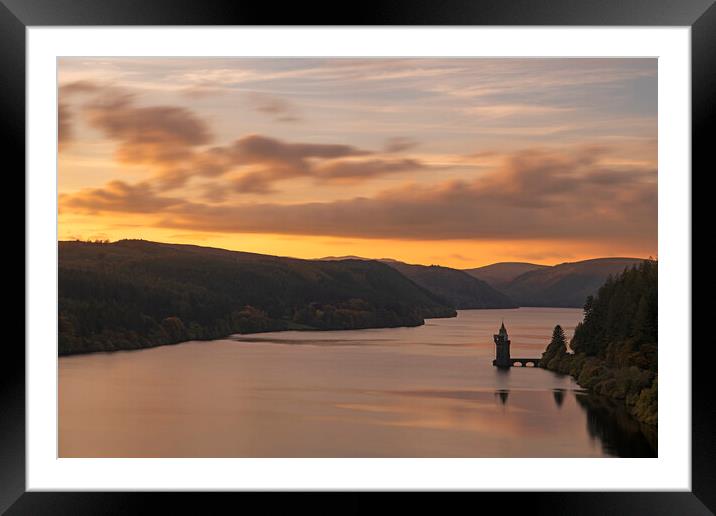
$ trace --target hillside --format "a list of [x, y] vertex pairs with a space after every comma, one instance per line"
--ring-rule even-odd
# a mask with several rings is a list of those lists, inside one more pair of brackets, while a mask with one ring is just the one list
[[[438, 296], [448, 304], [458, 309], [482, 309], [505, 308], [516, 308], [517, 306], [509, 297], [491, 286], [486, 282], [472, 276], [465, 271], [436, 265], [425, 266], [427, 265], [409, 264], [388, 258], [382, 258], [377, 260], [390, 266], [418, 285]], [[355, 256], [342, 256], [338, 257], [324, 257], [319, 260], [344, 260], [349, 259], [368, 260], [372, 259]]]
[[610, 275], [618, 275], [628, 267], [640, 263], [643, 259], [633, 258], [601, 258], [576, 262], [559, 264], [551, 267], [544, 267], [522, 273], [503, 285], [500, 290], [521, 306], [572, 307], [583, 307], [587, 297], [596, 293]]
[[478, 279], [460, 270], [439, 266], [412, 265], [394, 261], [385, 262], [418, 285], [437, 295], [458, 309], [514, 308], [518, 307], [510, 298], [489, 285], [484, 281]]
[[[318, 260], [325, 261], [329, 261], [352, 260], [371, 260], [373, 259], [354, 255], [346, 255], [342, 256], [329, 256], [318, 258]], [[382, 259], [378, 259], [377, 261], [381, 261], [386, 262], [395, 261], [387, 258]]]
[[584, 307], [584, 319], [575, 329], [570, 345], [573, 353], [567, 353], [563, 337], [559, 337], [561, 330], [555, 329], [555, 335], [542, 357], [541, 366], [556, 371], [573, 375], [581, 386], [601, 395], [623, 400], [632, 414], [641, 422], [657, 425], [657, 401], [658, 379], [657, 373], [658, 337], [658, 264], [654, 261], [644, 261], [639, 264], [608, 280], [598, 291], [595, 297], [589, 297]]
[[326, 261], [301, 260], [187, 245], [165, 244], [134, 240], [110, 243], [59, 242], [59, 354], [141, 348], [189, 340], [219, 338], [230, 334], [289, 329], [348, 329], [421, 325], [426, 317], [452, 317], [456, 311], [435, 295], [417, 285], [383, 262], [358, 260]]
[[545, 268], [549, 268], [549, 266], [522, 262], [500, 262], [494, 264], [472, 269], [465, 269], [464, 271], [472, 276], [481, 280], [498, 289], [503, 287], [512, 280], [523, 273], [534, 270]]

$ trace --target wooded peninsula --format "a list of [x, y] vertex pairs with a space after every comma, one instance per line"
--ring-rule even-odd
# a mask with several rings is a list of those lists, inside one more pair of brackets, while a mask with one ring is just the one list
[[657, 425], [658, 407], [657, 401], [658, 381], [657, 359], [658, 345], [658, 266], [655, 260], [646, 260], [637, 266], [627, 269], [619, 275], [609, 278], [596, 295], [587, 298], [584, 308], [584, 319], [577, 326], [569, 345], [571, 352], [568, 352], [564, 334], [560, 326], [555, 327], [552, 340], [543, 354], [540, 365], [545, 368], [573, 376], [580, 385], [591, 392], [624, 401], [630, 413], [639, 421], [652, 425]]
[[59, 242], [59, 355], [144, 348], [190, 340], [211, 340], [237, 333], [251, 333], [292, 329], [312, 329], [329, 330], [418, 326], [427, 318], [456, 317], [455, 308], [433, 293], [421, 287], [385, 263], [370, 260], [302, 260], [188, 245], [164, 244], [139, 240], [125, 240], [112, 243]]

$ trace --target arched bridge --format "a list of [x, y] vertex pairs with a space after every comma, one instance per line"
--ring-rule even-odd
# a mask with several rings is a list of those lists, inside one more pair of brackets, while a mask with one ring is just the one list
[[500, 367], [538, 367], [540, 362], [540, 358], [510, 358], [505, 361], [500, 363], [499, 364], [497, 360], [493, 360], [493, 365]]
[[510, 358], [512, 366], [518, 365], [522, 367], [526, 367], [530, 366], [534, 367], [538, 367], [540, 359], [538, 358]]

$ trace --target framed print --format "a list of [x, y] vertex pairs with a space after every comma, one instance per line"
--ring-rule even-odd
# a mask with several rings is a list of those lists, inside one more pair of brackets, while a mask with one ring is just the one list
[[124, 2], [4, 2], [2, 9], [3, 116], [9, 129], [7, 151], [26, 165], [26, 349], [14, 348], [4, 385], [2, 505], [10, 514], [139, 512], [152, 497], [185, 510], [219, 496], [247, 496], [247, 491], [350, 491], [345, 500], [328, 497], [326, 508], [356, 510], [379, 501], [365, 491], [459, 491], [485, 497], [505, 497], [529, 511], [598, 514], [617, 508], [622, 512], [710, 514], [713, 509], [713, 405], [706, 380], [707, 346], [692, 343], [692, 170], [706, 164], [714, 91], [713, 55], [716, 11], [711, 2], [580, 2], [454, 2], [434, 7], [396, 3], [367, 6], [352, 17], [307, 9], [275, 13], [253, 6], [157, 2], [134, 10]]

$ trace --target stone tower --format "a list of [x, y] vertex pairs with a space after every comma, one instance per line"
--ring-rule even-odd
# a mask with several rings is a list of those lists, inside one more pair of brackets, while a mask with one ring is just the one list
[[493, 336], [496, 347], [496, 357], [492, 364], [499, 367], [511, 367], [512, 365], [510, 354], [510, 341], [503, 321], [498, 333]]

